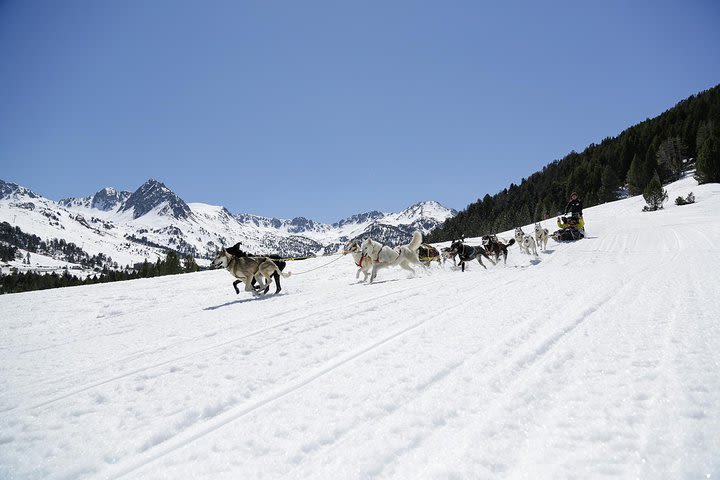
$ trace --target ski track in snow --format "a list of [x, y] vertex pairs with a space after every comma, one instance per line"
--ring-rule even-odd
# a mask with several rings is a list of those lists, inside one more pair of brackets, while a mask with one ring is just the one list
[[[719, 292], [720, 228], [718, 185], [699, 186], [687, 178], [669, 187], [670, 198], [695, 191], [698, 204], [641, 214], [641, 197], [587, 209], [589, 238], [575, 243], [553, 243], [536, 259], [511, 246], [507, 265], [483, 268], [475, 261], [464, 274], [449, 266], [418, 269], [414, 279], [398, 268], [381, 270], [374, 285], [354, 283], [355, 268], [350, 257], [331, 266], [283, 280], [282, 294], [257, 299], [232, 291], [232, 277], [224, 271], [1, 296], [3, 336], [0, 340], [0, 478], [435, 478], [532, 479], [608, 478], [675, 479], [714, 478], [720, 474], [720, 303]], [[323, 258], [290, 264], [289, 270], [305, 271], [328, 262]], [[554, 231], [551, 218], [542, 225]]]

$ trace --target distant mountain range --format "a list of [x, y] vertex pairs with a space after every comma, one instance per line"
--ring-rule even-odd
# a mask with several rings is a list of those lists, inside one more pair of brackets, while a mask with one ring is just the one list
[[325, 224], [302, 217], [287, 220], [247, 214], [233, 214], [224, 207], [198, 203], [187, 203], [160, 181], [149, 179], [133, 193], [106, 187], [87, 197], [63, 199], [57, 202], [44, 197], [23, 186], [0, 180], [0, 222], [5, 222], [43, 240], [60, 239], [74, 244], [90, 255], [104, 254], [121, 266], [164, 257], [169, 248], [183, 255], [191, 255], [199, 260], [211, 258], [219, 247], [241, 242], [247, 251], [258, 253], [275, 253], [288, 257], [316, 255], [336, 252], [348, 241], [354, 238], [370, 236], [386, 244], [395, 245], [407, 242], [415, 229], [427, 233], [457, 213], [433, 201], [421, 202], [398, 213], [383, 213], [376, 211], [357, 214], [332, 224]]

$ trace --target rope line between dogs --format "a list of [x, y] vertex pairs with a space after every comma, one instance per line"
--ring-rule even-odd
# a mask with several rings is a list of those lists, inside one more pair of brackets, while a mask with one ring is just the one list
[[344, 255], [342, 255], [338, 253], [333, 255], [338, 255], [338, 258], [331, 260], [331, 261], [319, 266], [302, 272], [297, 272], [299, 273], [292, 272], [293, 277], [294, 276], [311, 272], [319, 269], [329, 265], [343, 258]]

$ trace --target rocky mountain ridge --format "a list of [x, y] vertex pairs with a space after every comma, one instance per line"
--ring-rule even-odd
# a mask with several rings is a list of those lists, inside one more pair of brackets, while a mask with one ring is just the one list
[[232, 214], [227, 208], [200, 203], [187, 203], [160, 181], [150, 178], [134, 192], [121, 191], [110, 187], [101, 189], [91, 196], [65, 199], [55, 202], [19, 185], [0, 180], [0, 222], [5, 221], [27, 233], [46, 239], [59, 238], [83, 248], [90, 255], [102, 253], [121, 265], [137, 263], [149, 258], [164, 257], [168, 249], [203, 260], [210, 259], [219, 248], [240, 241], [248, 251], [259, 253], [275, 253], [290, 257], [326, 254], [336, 252], [350, 239], [369, 236], [389, 245], [405, 243], [415, 230], [420, 229], [425, 234], [456, 213], [435, 202], [420, 202], [398, 213], [384, 213], [373, 211], [356, 214], [332, 224], [326, 224], [303, 217], [280, 219], [260, 216], [247, 213]]

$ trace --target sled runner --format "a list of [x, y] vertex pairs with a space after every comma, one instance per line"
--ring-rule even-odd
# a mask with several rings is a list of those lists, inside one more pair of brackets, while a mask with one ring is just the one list
[[560, 242], [564, 242], [575, 241], [584, 238], [584, 232], [574, 227], [567, 227], [556, 231], [551, 234], [551, 236], [555, 241]]

